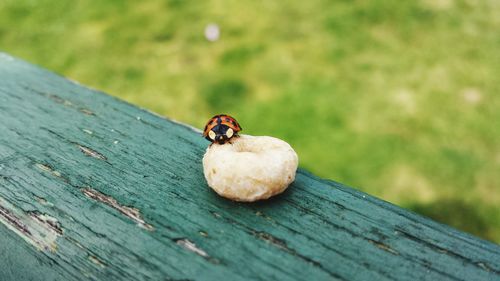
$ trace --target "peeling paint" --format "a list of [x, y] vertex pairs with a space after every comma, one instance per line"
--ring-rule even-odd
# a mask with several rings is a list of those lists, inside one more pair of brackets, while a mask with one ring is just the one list
[[289, 249], [285, 241], [282, 240], [277, 238], [270, 234], [265, 232], [255, 232], [254, 235], [258, 237], [258, 238], [271, 244], [275, 246], [288, 252], [293, 252], [293, 250]]
[[2, 202], [3, 203], [0, 207], [0, 217], [3, 223], [8, 226], [9, 224], [23, 234], [28, 235], [32, 235], [32, 234], [26, 225], [22, 222], [20, 218], [13, 214], [10, 210], [5, 207], [6, 203]]
[[62, 176], [60, 172], [55, 170], [51, 167], [49, 165], [37, 163], [38, 164], [35, 164], [36, 167], [43, 171], [48, 172], [57, 177], [62, 177]]
[[95, 115], [95, 113], [89, 110], [84, 108], [80, 108], [79, 111], [87, 115]]
[[46, 198], [35, 196], [36, 201], [40, 203], [41, 205], [46, 206], [52, 207], [55, 205], [53, 204], [45, 199]]
[[63, 237], [68, 241], [75, 245], [76, 246], [80, 249], [82, 250], [86, 250], [86, 248], [76, 240], [74, 238], [67, 236]]
[[139, 210], [135, 208], [121, 205], [117, 200], [98, 191], [94, 189], [90, 188], [83, 188], [81, 190], [83, 194], [92, 199], [105, 204], [117, 210], [121, 213], [137, 223], [138, 226], [145, 229], [149, 231], [153, 231], [155, 227], [145, 222], [141, 215]]
[[274, 222], [274, 218], [273, 220], [270, 216], [266, 215], [260, 211], [258, 211], [254, 214], [256, 214], [256, 216], [262, 217], [267, 220], [270, 221]]
[[74, 105], [69, 101], [62, 98], [54, 94], [47, 93], [43, 93], [44, 95], [58, 103], [62, 104], [70, 107]]
[[211, 214], [217, 218], [221, 218], [221, 215], [218, 213], [214, 211], [210, 211]]
[[11, 230], [27, 242], [31, 244], [40, 250], [45, 250], [55, 252], [57, 248], [56, 239], [63, 235], [63, 230], [57, 219], [46, 214], [41, 213], [37, 211], [30, 211], [26, 212], [5, 200], [0, 197], [0, 223], [4, 224], [7, 228]]
[[481, 262], [477, 262], [476, 265], [484, 270], [489, 272], [493, 271], [491, 267], [486, 264], [488, 263]]
[[60, 172], [54, 169], [54, 168], [47, 164], [36, 163], [35, 166], [39, 169], [45, 172], [52, 174], [52, 175], [61, 179], [65, 181], [65, 182], [69, 182], [69, 180], [63, 176]]
[[88, 258], [92, 263], [102, 268], [105, 268], [106, 267], [105, 263], [95, 256], [91, 255], [89, 255]]
[[90, 148], [82, 145], [78, 145], [79, 149], [86, 155], [94, 158], [106, 161], [107, 159], [104, 155], [98, 152], [97, 151]]
[[53, 231], [59, 235], [59, 236], [63, 235], [63, 230], [60, 224], [57, 219], [46, 214], [41, 213], [37, 211], [31, 211], [27, 212], [30, 216], [31, 217], [38, 221], [39, 223], [44, 225], [49, 229]]
[[398, 255], [400, 254], [389, 246], [381, 242], [370, 239], [367, 239], [368, 241], [376, 246], [381, 249], [388, 252], [394, 254], [394, 255]]
[[195, 244], [189, 240], [184, 238], [180, 239], [173, 240], [177, 243], [177, 244], [192, 252], [196, 253], [196, 254], [201, 256], [205, 258], [208, 258], [209, 256], [205, 251], [197, 247], [196, 244]]
[[209, 255], [202, 249], [193, 242], [186, 238], [179, 238], [177, 239], [172, 239], [176, 244], [191, 252], [192, 252], [202, 257], [212, 264], [219, 264], [221, 263], [219, 259], [212, 257]]

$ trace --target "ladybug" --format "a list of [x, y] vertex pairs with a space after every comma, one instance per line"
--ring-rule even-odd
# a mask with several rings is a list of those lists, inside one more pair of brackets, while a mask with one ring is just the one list
[[224, 114], [220, 114], [213, 117], [208, 121], [204, 129], [203, 134], [205, 138], [213, 143], [223, 144], [227, 142], [232, 138], [238, 136], [237, 133], [242, 130], [241, 126], [238, 123], [234, 118], [228, 115]]

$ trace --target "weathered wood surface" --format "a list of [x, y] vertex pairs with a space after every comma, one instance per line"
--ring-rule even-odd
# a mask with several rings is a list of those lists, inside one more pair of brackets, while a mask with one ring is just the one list
[[0, 54], [0, 254], [0, 280], [303, 280], [500, 280], [500, 247], [417, 215], [363, 193], [334, 182], [320, 179], [300, 169], [296, 181], [286, 193], [272, 200], [255, 204], [237, 203], [220, 198], [208, 188], [203, 177], [201, 159], [207, 144], [198, 132], [140, 109], [109, 96], [87, 88], [7, 55]]

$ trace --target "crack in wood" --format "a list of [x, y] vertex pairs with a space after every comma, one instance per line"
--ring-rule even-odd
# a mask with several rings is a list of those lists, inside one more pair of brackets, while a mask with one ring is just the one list
[[204, 250], [199, 247], [193, 242], [186, 238], [178, 238], [176, 239], [172, 239], [176, 244], [184, 248], [189, 251], [194, 253], [204, 258], [210, 262], [214, 264], [219, 264], [220, 262], [218, 259], [214, 258], [207, 254]]
[[294, 251], [288, 247], [285, 241], [281, 239], [279, 239], [268, 233], [264, 232], [254, 231], [253, 233], [256, 237], [273, 245], [276, 247], [277, 247], [290, 253], [293, 253]]
[[50, 216], [46, 214], [41, 213], [38, 211], [28, 211], [27, 213], [33, 218], [42, 224], [46, 224], [47, 228], [53, 231], [59, 235], [60, 236], [64, 235], [63, 234], [63, 230], [60, 223], [55, 218]]
[[4, 199], [0, 198], [0, 222], [27, 242], [40, 250], [47, 250], [53, 252], [55, 252], [57, 248], [56, 239], [64, 234], [62, 227], [56, 218], [50, 216], [37, 211], [25, 211], [15, 206]]
[[176, 243], [189, 251], [193, 252], [196, 254], [205, 258], [209, 258], [209, 255], [203, 250], [196, 246], [196, 244], [189, 240], [185, 238], [181, 238], [179, 239], [174, 239], [174, 240]]
[[365, 239], [379, 248], [390, 253], [395, 255], [399, 255], [399, 253], [395, 250], [393, 249], [389, 246], [379, 241], [378, 241], [371, 239], [367, 238]]
[[49, 172], [55, 175], [56, 176], [60, 176], [60, 173], [56, 173], [49, 165], [37, 163], [38, 164], [35, 164], [36, 167], [44, 171]]
[[45, 96], [49, 98], [57, 103], [63, 104], [63, 105], [71, 107], [73, 106], [73, 103], [60, 97], [57, 95], [49, 93], [39, 92], [40, 93]]
[[67, 142], [71, 143], [75, 145], [79, 148], [81, 152], [90, 157], [96, 158], [97, 159], [102, 160], [110, 164], [107, 160], [107, 157], [105, 156], [101, 153], [91, 148], [86, 146], [70, 140], [64, 136], [50, 129], [41, 127], [40, 129], [44, 130], [50, 133]]
[[41, 197], [34, 195], [36, 196], [34, 196], [37, 202], [44, 206], [54, 207], [53, 206], [55, 205], [53, 204], [47, 200], [45, 198]]
[[21, 219], [16, 216], [10, 211], [6, 208], [1, 205], [0, 206], [0, 219], [6, 226], [6, 222], [13, 226], [16, 229], [23, 233], [23, 234], [31, 236], [32, 234], [29, 230], [27, 226], [21, 221]]
[[[341, 231], [345, 232], [349, 234], [353, 237], [356, 237], [365, 240], [369, 242], [370, 238], [360, 235], [346, 227], [339, 225], [333, 223], [325, 218], [320, 214], [311, 210], [309, 210], [299, 205], [292, 201], [287, 201], [292, 204], [298, 208], [307, 212], [315, 215], [325, 223]], [[423, 259], [419, 259], [413, 256], [408, 254], [403, 253], [399, 255], [411, 261], [424, 266], [427, 261]], [[428, 269], [443, 275], [452, 280], [460, 280], [450, 274], [435, 267]], [[387, 273], [381, 271], [377, 271], [382, 275], [386, 275]], [[330, 250], [334, 251], [336, 249], [330, 248]], [[323, 245], [324, 247], [328, 247], [327, 245]], [[400, 230], [395, 230], [399, 233]], [[337, 253], [341, 254], [340, 252]]]
[[92, 188], [86, 187], [88, 188], [82, 188], [81, 191], [85, 196], [94, 200], [105, 204], [117, 210], [124, 215], [130, 219], [137, 223], [138, 226], [145, 229], [149, 231], [153, 231], [154, 227], [146, 222], [142, 217], [139, 210], [136, 208], [121, 205], [118, 201], [110, 196], [104, 194]]
[[103, 154], [98, 152], [95, 150], [83, 145], [78, 144], [79, 149], [86, 155], [94, 158], [106, 161], [108, 159]]
[[[366, 267], [368, 267], [366, 262], [361, 262], [356, 258], [354, 258], [341, 251], [337, 248], [333, 247], [327, 243], [325, 243], [308, 234], [299, 231], [277, 221], [273, 221], [275, 224], [288, 230], [289, 231], [294, 233], [298, 235], [302, 235], [307, 239], [311, 241], [314, 241], [319, 244], [323, 247], [331, 251], [336, 253], [338, 255], [347, 260], [349, 260], [355, 263], [361, 264]], [[375, 268], [371, 269], [375, 272], [376, 272], [388, 280], [393, 280], [394, 278], [387, 274], [387, 272], [379, 270], [380, 269]]]
[[208, 211], [213, 215], [218, 218], [225, 220], [231, 223], [244, 229], [248, 233], [261, 240], [266, 242], [275, 247], [282, 250], [287, 253], [315, 266], [331, 276], [336, 279], [344, 280], [346, 279], [326, 268], [319, 262], [298, 252], [294, 249], [290, 248], [287, 244], [285, 240], [276, 237], [269, 233], [255, 230], [235, 220], [231, 219], [227, 217], [223, 217], [215, 211]]
[[101, 260], [95, 256], [93, 255], [89, 255], [88, 258], [91, 262], [101, 268], [105, 268], [106, 266], [106, 264]]
[[335, 273], [330, 271], [324, 267], [321, 263], [309, 257], [303, 255], [299, 253], [295, 250], [289, 247], [288, 246], [285, 240], [280, 239], [266, 232], [257, 231], [251, 230], [251, 233], [256, 237], [286, 252], [303, 260], [308, 263], [313, 265], [327, 273], [331, 276], [337, 279], [346, 280], [342, 277]]
[[434, 250], [438, 251], [446, 255], [454, 257], [463, 261], [464, 263], [471, 264], [485, 271], [489, 272], [493, 272], [500, 275], [500, 271], [495, 269], [491, 267], [487, 264], [481, 261], [474, 261], [469, 258], [465, 257], [461, 254], [450, 251], [442, 247], [420, 238], [398, 227], [397, 231], [407, 238]]
[[82, 129], [82, 131], [90, 135], [93, 135], [93, 132], [90, 130], [86, 129]]
[[95, 116], [95, 113], [88, 109], [84, 108], [80, 108], [79, 111], [87, 115]]
[[49, 93], [42, 91], [37, 90], [30, 87], [24, 86], [24, 88], [37, 94], [44, 96], [57, 103], [62, 104], [65, 106], [73, 108], [77, 108], [81, 113], [91, 116], [95, 116], [96, 114], [92, 111], [84, 107], [78, 107], [74, 105], [71, 101], [64, 99], [59, 96], [55, 94]]
[[481, 268], [489, 272], [491, 271], [496, 272], [496, 271], [489, 266], [488, 265], [487, 263], [481, 262], [477, 262], [476, 265]]
[[69, 180], [65, 177], [58, 171], [48, 164], [46, 164], [36, 163], [35, 166], [39, 169], [45, 172], [49, 173], [54, 176], [63, 180], [64, 182], [69, 183]]

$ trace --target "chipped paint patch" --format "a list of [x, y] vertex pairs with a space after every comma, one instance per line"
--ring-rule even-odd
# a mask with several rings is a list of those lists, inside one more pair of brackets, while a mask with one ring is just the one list
[[205, 251], [197, 247], [194, 243], [187, 239], [183, 238], [184, 239], [177, 239], [175, 240], [176, 244], [177, 244], [188, 250], [197, 254], [205, 258], [208, 258], [209, 256]]
[[369, 242], [381, 249], [395, 255], [399, 255], [399, 253], [395, 250], [393, 249], [389, 246], [381, 242], [370, 239], [367, 239]]
[[57, 177], [62, 177], [61, 173], [55, 170], [51, 167], [49, 165], [37, 163], [37, 164], [34, 165], [41, 170], [52, 174], [53, 175]]
[[92, 263], [100, 267], [100, 268], [104, 268], [106, 267], [105, 263], [98, 258], [92, 255], [89, 255], [88, 258]]
[[256, 216], [262, 217], [267, 220], [273, 222], [275, 222], [274, 219], [267, 215], [259, 211], [258, 211], [254, 214], [256, 214]]
[[277, 238], [270, 234], [265, 232], [254, 232], [253, 234], [260, 239], [269, 243], [276, 247], [286, 251], [289, 252], [293, 252], [293, 250], [289, 249], [285, 241], [282, 240]]
[[106, 161], [107, 159], [104, 155], [98, 152], [97, 151], [90, 148], [82, 145], [78, 145], [79, 149], [86, 155], [94, 158]]
[[69, 180], [65, 177], [58, 171], [54, 169], [54, 168], [47, 164], [36, 163], [35, 166], [36, 167], [41, 170], [45, 172], [49, 173], [54, 176], [61, 179], [66, 182], [69, 182]]
[[490, 272], [494, 270], [486, 263], [482, 262], [477, 262], [476, 265], [484, 270]]
[[214, 211], [210, 211], [211, 214], [215, 216], [213, 217], [219, 218], [223, 217], [218, 213]]
[[105, 204], [115, 209], [132, 220], [137, 223], [138, 226], [145, 229], [149, 231], [153, 231], [155, 227], [145, 222], [141, 215], [139, 210], [135, 208], [121, 205], [117, 200], [98, 191], [94, 189], [90, 188], [83, 188], [81, 190], [84, 195], [94, 200]]
[[176, 244], [191, 252], [192, 252], [202, 257], [212, 264], [220, 264], [220, 260], [216, 258], [209, 256], [204, 250], [199, 247], [193, 242], [186, 238], [179, 238], [177, 239], [172, 239]]
[[69, 100], [66, 100], [62, 98], [57, 95], [49, 93], [43, 93], [45, 96], [51, 99], [56, 102], [64, 105], [70, 107], [74, 106], [73, 105]]
[[45, 199], [46, 198], [35, 196], [36, 201], [42, 205], [45, 206], [53, 207], [55, 205], [53, 204]]
[[42, 224], [46, 225], [48, 229], [52, 230], [60, 236], [63, 235], [63, 230], [60, 224], [57, 219], [46, 214], [41, 213], [37, 211], [29, 211], [28, 214], [33, 218]]
[[39, 250], [45, 250], [55, 252], [57, 248], [56, 239], [63, 235], [63, 230], [57, 219], [46, 214], [35, 211], [26, 212], [5, 200], [0, 197], [0, 223], [4, 224], [7, 228], [11, 230], [26, 241], [34, 246]]
[[87, 115], [95, 115], [95, 113], [89, 110], [84, 108], [80, 108], [79, 111]]

